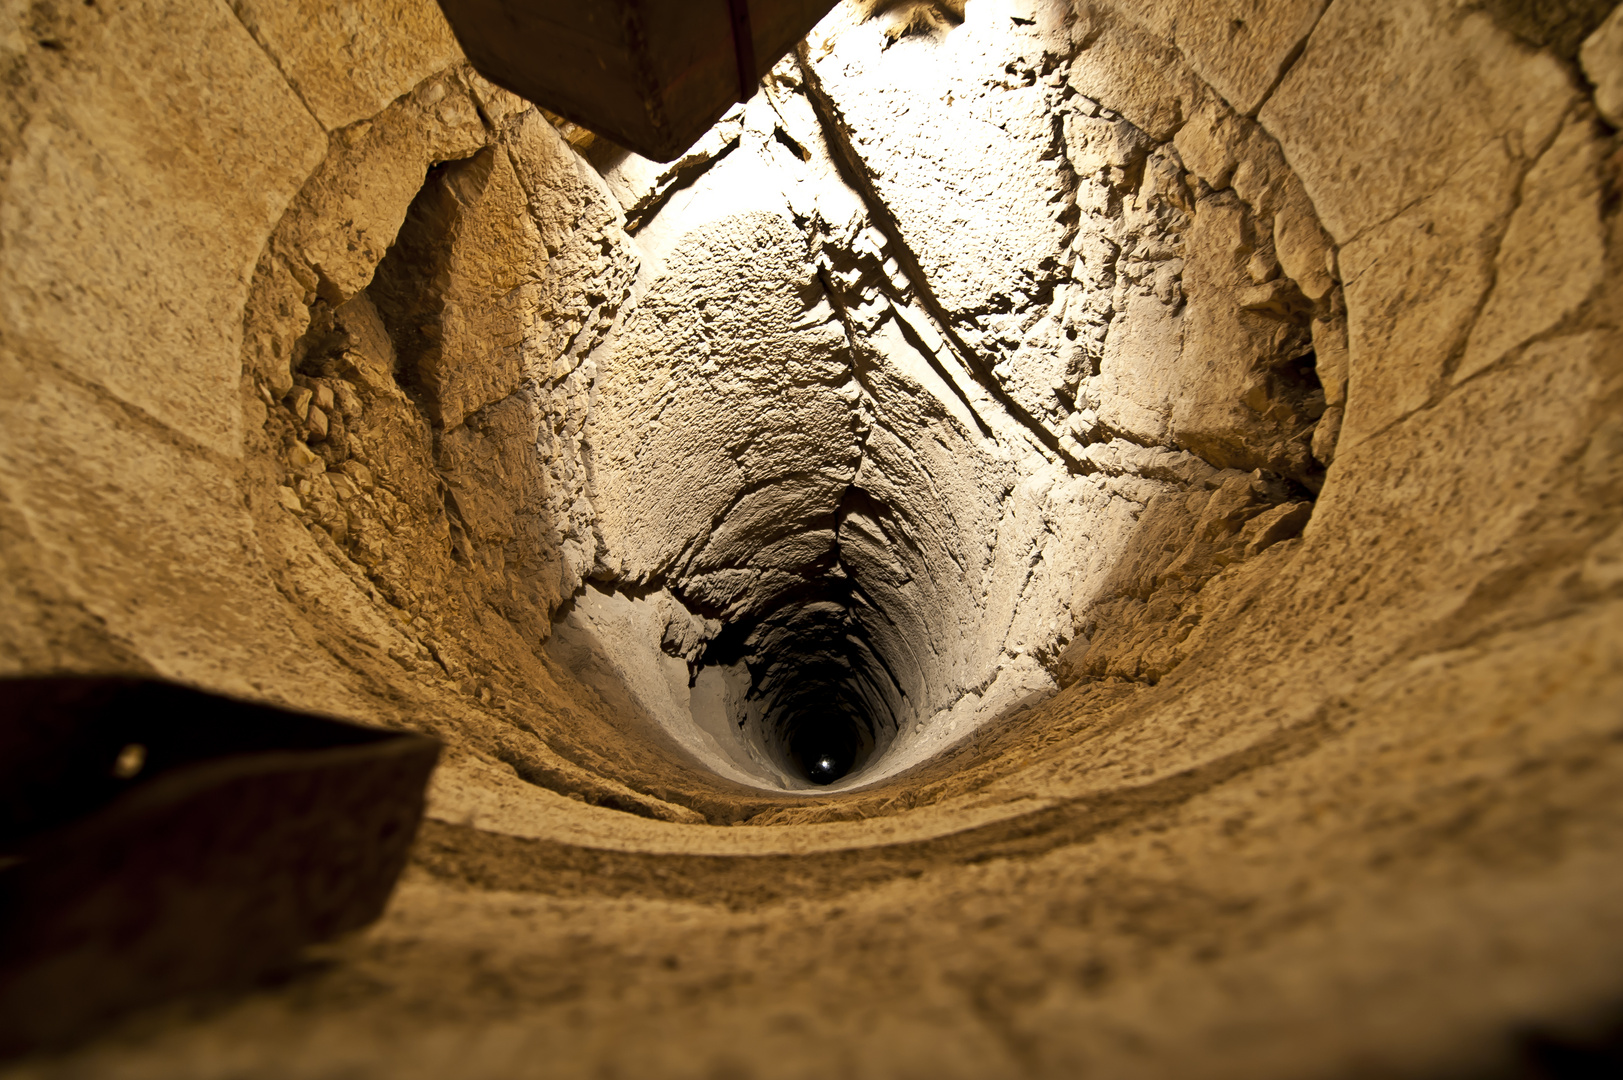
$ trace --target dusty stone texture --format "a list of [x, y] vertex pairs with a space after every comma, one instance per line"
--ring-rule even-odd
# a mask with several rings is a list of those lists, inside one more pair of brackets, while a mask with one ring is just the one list
[[1224, 104], [1208, 97], [1196, 108], [1188, 121], [1172, 140], [1186, 168], [1214, 190], [1232, 189], [1263, 224], [1261, 232], [1272, 240], [1271, 251], [1265, 251], [1253, 276], [1264, 277], [1269, 273], [1267, 259], [1272, 258], [1308, 299], [1320, 302], [1335, 284], [1334, 246], [1319, 223], [1315, 209], [1302, 184], [1288, 164], [1277, 141], [1259, 125], [1236, 114]]
[[[262, 430], [251, 434], [249, 468], [259, 486], [259, 527], [285, 568], [272, 573], [298, 605], [328, 606], [334, 586], [346, 595], [341, 610], [368, 668], [379, 663], [483, 719], [456, 721], [474, 747], [533, 781], [598, 802], [681, 821], [698, 815], [613, 779], [640, 756], [616, 754], [607, 706], [541, 651], [554, 610], [576, 590], [595, 553], [579, 435], [587, 394], [576, 373], [607, 327], [635, 268], [609, 190], [545, 119], [456, 66], [421, 84], [378, 115], [333, 137], [333, 151], [269, 239], [245, 319], [252, 332], [244, 363]], [[329, 583], [301, 581], [311, 541]], [[534, 719], [538, 711], [569, 720], [569, 736]], [[669, 746], [648, 751], [669, 761]]]
[[1130, 553], [1114, 567], [1081, 633], [1060, 656], [1058, 679], [1066, 687], [1083, 678], [1116, 678], [1156, 683], [1184, 659], [1182, 647], [1199, 625], [1203, 614], [1198, 597], [1204, 584], [1223, 569], [1299, 535], [1312, 513], [1311, 501], [1281, 501], [1283, 495], [1258, 478], [1231, 470], [1213, 473], [1194, 491], [1163, 494], [1153, 499], [1140, 518]]
[[1185, 320], [1186, 365], [1201, 367], [1184, 375], [1184, 390], [1171, 414], [1175, 439], [1216, 467], [1265, 468], [1279, 474], [1306, 479], [1316, 470], [1310, 447], [1314, 424], [1323, 413], [1324, 395], [1311, 365], [1310, 303], [1289, 279], [1278, 276], [1276, 265], [1258, 274], [1257, 263], [1274, 263], [1265, 232], [1261, 238], [1238, 198], [1213, 194], [1200, 202], [1189, 238], [1189, 258], [1184, 280], [1190, 303]]
[[[234, 566], [254, 560], [252, 537], [232, 475], [241, 429], [236, 395], [241, 312], [254, 259], [266, 233], [323, 152], [320, 131], [230, 13], [217, 8], [71, 5], [6, 11], [4, 149], [4, 365], [8, 476], [5, 485], [8, 589], [25, 600], [5, 622], [9, 669], [153, 668], [249, 690], [253, 610], [273, 597], [264, 586], [233, 587]], [[139, 547], [111, 542], [104, 530], [115, 521], [152, 541]], [[145, 598], [175, 596], [178, 608], [162, 614]], [[185, 34], [164, 29], [184, 21]]]
[[[1260, 428], [1237, 441], [1277, 445], [1273, 452], [1230, 454], [1224, 464], [1281, 469], [1305, 478], [1316, 468], [1306, 450], [1310, 435], [1291, 453], [1264, 403], [1255, 422], [1229, 410], [1249, 386], [1202, 387], [1211, 374], [1235, 384], [1258, 378], [1244, 359], [1205, 356], [1204, 342], [1189, 346], [1182, 308], [1185, 234], [1196, 206], [1179, 167], [1198, 155], [1192, 141], [1230, 148], [1189, 167], [1218, 190], [1232, 186], [1261, 224], [1244, 260], [1252, 293], [1237, 303], [1306, 322], [1301, 297], [1323, 302], [1333, 286], [1330, 247], [1304, 191], [1272, 138], [1222, 104], [1176, 57], [1163, 58], [1152, 91], [1119, 79], [1107, 55], [1132, 39], [1133, 27], [1107, 12], [988, 4], [940, 42], [927, 34], [897, 39], [869, 26], [845, 27], [838, 48], [814, 34], [806, 58], [816, 102], [839, 128], [876, 133], [834, 138], [859, 188], [869, 191], [881, 226], [903, 250], [899, 262], [928, 281], [922, 291], [970, 369], [1019, 417], [1059, 437], [1059, 452], [1073, 458], [1079, 446], [1117, 434], [1141, 443], [1196, 447], [1176, 431], [1172, 403], [1202, 398], [1226, 416], [1202, 422], [1207, 436], [1245, 424]], [[956, 282], [996, 277], [1012, 243], [1046, 274], [985, 300]], [[1029, 204], [1005, 211], [1002, 192], [1042, 191], [1057, 210], [1050, 225], [1030, 217]], [[1287, 425], [1310, 430], [1320, 414], [1310, 405]], [[1011, 123], [1004, 114], [1030, 117], [1034, 108], [1052, 115], [1047, 122]], [[1289, 346], [1277, 342], [1267, 365], [1289, 363]], [[1166, 110], [1198, 117], [1180, 127], [1161, 119]], [[818, 33], [840, 35], [844, 26], [835, 15]], [[1197, 375], [1180, 355], [1197, 357], [1209, 374]], [[1103, 107], [1087, 93], [1107, 95], [1122, 112]], [[909, 104], [885, 117], [885, 102], [899, 98]], [[1172, 105], [1157, 105], [1155, 93], [1174, 93]], [[1177, 149], [1156, 143], [1175, 133]], [[1198, 443], [1197, 423], [1185, 427]]]
[[281, 3], [270, 0], [236, 0], [231, 9], [277, 64], [290, 86], [313, 115], [329, 131], [372, 117], [409, 89], [462, 58], [460, 50], [438, 6], [426, 0], [409, 3], [382, 4], [353, 0], [336, 3]]
[[541, 238], [507, 154], [490, 147], [470, 159], [438, 168], [415, 200], [389, 259], [381, 266], [372, 293], [392, 337], [402, 382], [420, 396], [432, 423], [439, 428], [458, 429], [470, 414], [512, 395], [525, 373], [521, 351], [525, 337], [534, 335], [533, 322], [539, 299], [538, 271], [543, 265]]
[[1473, 328], [1454, 377], [1468, 378], [1519, 345], [1570, 319], [1600, 285], [1604, 275], [1605, 247], [1601, 202], [1603, 195], [1599, 163], [1602, 147], [1587, 109], [1570, 118], [1562, 132], [1523, 178], [1518, 204], [1505, 232], [1494, 270], [1494, 288]]
[[1131, 0], [1113, 6], [1156, 36], [1174, 43], [1193, 71], [1238, 112], [1254, 115], [1280, 80], [1328, 4], [1326, 0], [1292, 0], [1286, 3], [1263, 3], [1256, 0], [1224, 0], [1214, 3], [1161, 3]]
[[[98, 5], [7, 15], [0, 523], [5, 670], [145, 670], [270, 701], [436, 733], [451, 743], [409, 874], [384, 920], [271, 987], [139, 1015], [85, 1045], [3, 1068], [14, 1077], [709, 1075], [1248, 1077], [1493, 1074], [1514, 1066], [1521, 1029], [1583, 1034], [1618, 995], [1623, 444], [1615, 133], [1592, 117], [1573, 50], [1493, 5], [1330, 4], [1293, 62], [1296, 5], [1219, 49], [1238, 5], [879, 4], [845, 9], [674, 174], [580, 152], [541, 115], [450, 61], [425, 73], [370, 59], [343, 82], [315, 58], [386, 53], [373, 27], [410, 24], [422, 9], [373, 0], [352, 25], [307, 20], [303, 43], [259, 46], [223, 7]], [[813, 794], [784, 767], [778, 715], [808, 708], [796, 681], [870, 714], [870, 768]], [[298, 56], [336, 102], [378, 102], [333, 132], [297, 101]], [[301, 26], [269, 7], [255, 26]]]
[[1136, 126], [1158, 141], [1175, 136], [1184, 122], [1211, 94], [1209, 87], [1192, 72], [1172, 42], [1140, 27], [1130, 18], [1114, 10], [1114, 5], [1077, 5], [1069, 36], [1078, 49], [1070, 67], [1066, 82], [1075, 92], [1094, 101], [1107, 100]]
[[[1331, 5], [1303, 52], [1259, 117], [1280, 141], [1332, 237], [1345, 244], [1441, 189], [1496, 143], [1508, 169], [1537, 157], [1555, 134], [1575, 89], [1558, 59], [1527, 47], [1498, 27], [1487, 13], [1445, 3], [1426, 2], [1407, 5]], [[1351, 65], [1363, 74], [1356, 82], [1337, 77]], [[1444, 100], [1471, 103], [1443, 111], [1434, 104]]]
[[[9, 30], [8, 188], [7, 449], [8, 588], [20, 604], [6, 634], [7, 670], [142, 670], [321, 711], [428, 729], [483, 728], [490, 753], [577, 795], [680, 818], [695, 816], [557, 755], [521, 714], [570, 708], [536, 649], [564, 587], [555, 510], [535, 443], [544, 422], [538, 388], [520, 388], [451, 432], [437, 433], [395, 379], [392, 342], [365, 290], [435, 161], [467, 158], [494, 141], [521, 113], [462, 68], [439, 72], [369, 119], [324, 137], [266, 55], [227, 10], [79, 6], [56, 13], [41, 7]], [[561, 265], [596, 264], [585, 282], [564, 287], [570, 311], [595, 312], [622, 295], [605, 286], [601, 244], [585, 236], [557, 245]], [[588, 216], [532, 183], [555, 243]], [[75, 235], [106, 253], [74, 260]], [[483, 496], [510, 478], [493, 511]], [[526, 176], [557, 170], [536, 156]], [[49, 243], [33, 237], [54, 220]]]
[[1493, 258], [1515, 198], [1516, 177], [1500, 142], [1490, 142], [1440, 189], [1344, 247], [1340, 256], [1348, 309], [1348, 401], [1343, 440], [1353, 442], [1429, 402], [1457, 351], [1462, 347], [1493, 278]]
[[281, 220], [255, 271], [254, 294], [247, 305], [243, 331], [250, 369], [278, 398], [290, 390], [297, 346], [310, 324], [310, 304], [319, 298], [328, 309], [341, 305], [367, 285], [401, 225], [429, 167], [434, 161], [469, 157], [490, 140], [463, 79], [455, 73], [444, 73], [394, 102], [376, 116], [330, 137], [331, 150]]
[[[234, 394], [241, 312], [249, 274], [266, 233], [323, 152], [321, 132], [270, 62], [228, 10], [159, 4], [92, 6], [61, 4], [13, 11], [5, 62], [9, 70], [4, 140], [7, 182], [21, 191], [59, 191], [57, 199], [8, 198], [3, 211], [6, 321], [13, 345], [63, 368], [221, 455], [235, 455], [241, 437]], [[185, 34], [167, 34], [158, 27], [188, 22]], [[114, 52], [125, 57], [116, 69], [98, 62]]]
[[[808, 42], [807, 68], [825, 112], [836, 112], [837, 139], [884, 211], [877, 225], [904, 251], [905, 271], [924, 287], [923, 300], [967, 354], [971, 369], [1026, 422], [1056, 424], [1064, 408], [1054, 397], [1067, 383], [1063, 349], [1050, 342], [1057, 291], [1067, 279], [1065, 248], [1074, 231], [1073, 181], [1057, 116], [1065, 80], [1058, 67], [1069, 50], [1064, 4], [993, 4], [967, 7], [965, 24], [952, 30], [890, 38], [879, 19], [846, 27], [839, 8]], [[1089, 162], [1096, 170], [1135, 163], [1145, 148], [1108, 130], [1095, 131]], [[850, 8], [845, 21], [861, 18]]]
[[1623, 126], [1623, 57], [1623, 14], [1614, 8], [1611, 15], [1584, 41], [1580, 54], [1581, 63], [1585, 74], [1594, 87], [1594, 98], [1597, 109], [1614, 126]]
[[633, 583], [676, 572], [694, 579], [695, 598], [712, 610], [732, 615], [760, 604], [737, 574], [795, 533], [830, 515], [830, 508], [853, 478], [859, 446], [848, 398], [854, 394], [842, 329], [805, 257], [804, 241], [786, 214], [772, 215], [740, 209], [664, 255], [665, 273], [648, 287], [601, 363], [594, 463], [601, 530], [618, 574]]

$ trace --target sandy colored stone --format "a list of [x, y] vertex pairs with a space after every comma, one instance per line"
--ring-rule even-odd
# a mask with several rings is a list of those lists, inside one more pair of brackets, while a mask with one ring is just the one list
[[[620, 449], [648, 438], [647, 426], [617, 420], [601, 395], [594, 415], [597, 504], [605, 507], [603, 564], [613, 574], [649, 573], [625, 557], [653, 551], [685, 551], [663, 574], [680, 597], [745, 626], [764, 620], [747, 640], [748, 693], [708, 689], [702, 668], [693, 699], [771, 702], [795, 671], [775, 658], [817, 638], [832, 617], [850, 619], [852, 641], [876, 676], [858, 675], [851, 688], [887, 719], [885, 769], [898, 771], [1053, 682], [1031, 656], [1051, 653], [1069, 625], [1051, 598], [1087, 594], [1101, 578], [1132, 502], [1106, 494], [1097, 480], [1061, 485], [1052, 466], [1032, 453], [1029, 429], [1005, 411], [925, 313], [907, 299], [912, 280], [899, 269], [913, 254], [871, 224], [893, 216], [877, 189], [857, 198], [861, 219], [829, 195], [843, 183], [822, 132], [831, 121], [800, 95], [798, 72], [780, 68], [768, 93], [744, 109], [740, 144], [657, 211], [636, 234], [643, 265], [637, 312], [596, 358], [613, 386], [648, 382], [661, 407], [683, 411], [670, 436], [688, 449], [683, 459], [625, 458]], [[803, 283], [798, 331], [842, 329], [853, 378], [837, 392], [858, 437], [856, 470], [840, 442], [755, 435], [795, 415], [806, 436], [817, 432], [822, 406], [799, 377], [764, 402], [730, 392], [737, 356], [725, 350], [725, 340], [789, 342], [777, 303], [755, 300], [726, 315], [731, 335], [707, 334], [697, 349], [667, 344], [696, 313], [714, 323], [711, 271], [684, 252], [697, 240], [730, 246], [740, 209], [755, 204], [785, 229], [784, 213], [805, 214], [806, 246], [818, 256], [825, 296]], [[1053, 340], [1089, 312], [1072, 308], [1073, 288], [1045, 321], [1028, 322], [1021, 348], [992, 374], [1007, 388], [1054, 394], [1065, 369], [1050, 369], [1049, 382], [1024, 382]], [[796, 448], [794, 472], [771, 484], [750, 484], [727, 465], [727, 443], [742, 439], [768, 453], [778, 441]], [[1143, 135], [1119, 121], [1102, 120], [1079, 137], [1076, 155], [1103, 154], [1098, 169], [1119, 168], [1145, 151]], [[603, 492], [672, 489], [685, 494], [645, 515], [627, 516]], [[724, 725], [693, 717], [704, 732], [740, 728], [772, 746], [763, 706], [754, 703]], [[833, 590], [794, 599], [830, 563], [864, 600], [851, 604]], [[784, 271], [767, 263], [730, 270], [730, 288], [750, 295]], [[675, 353], [697, 354], [697, 367], [648, 381], [636, 368]], [[699, 489], [707, 500], [738, 492], [722, 513], [688, 505]], [[679, 473], [708, 467], [707, 462], [725, 463], [701, 485]], [[1064, 538], [1090, 530], [1095, 543], [1079, 547]]]
[[362, 124], [332, 137], [332, 151], [293, 204], [278, 230], [279, 247], [296, 261], [292, 269], [309, 277], [308, 287], [335, 305], [347, 300], [367, 284], [398, 231], [431, 163], [470, 157], [490, 141], [468, 90], [456, 73], [448, 72], [430, 81]]
[[1597, 109], [1616, 127], [1623, 121], [1623, 13], [1615, 8], [1607, 20], [1585, 40], [1579, 54], [1584, 72], [1595, 88], [1594, 98]]
[[[53, 63], [37, 45], [22, 69], [32, 93], [10, 99], [3, 248], [4, 308], [9, 348], [58, 364], [217, 453], [235, 456], [240, 447], [238, 380], [241, 315], [248, 278], [267, 233], [325, 150], [320, 132], [263, 53], [227, 9], [160, 3], [63, 11], [52, 30], [86, 64]], [[116, 68], [97, 61], [112, 54], [124, 58]]]
[[1494, 289], [1477, 318], [1454, 376], [1457, 380], [1471, 377], [1515, 347], [1568, 319], [1591, 295], [1603, 278], [1606, 253], [1601, 215], [1602, 185], [1598, 164], [1605, 144], [1599, 139], [1592, 120], [1582, 115], [1571, 121], [1523, 180], [1518, 202], [1502, 240], [1494, 269]]
[[365, 287], [396, 236], [431, 162], [470, 156], [489, 140], [470, 97], [457, 75], [444, 74], [330, 141], [330, 151], [279, 222], [270, 246], [259, 255], [243, 325], [243, 364], [278, 397], [290, 389], [300, 341], [310, 327], [310, 307], [318, 298], [331, 307], [341, 306]]
[[[1555, 133], [1574, 93], [1560, 63], [1517, 42], [1482, 13], [1460, 15], [1438, 0], [1404, 5], [1331, 5], [1302, 55], [1259, 115], [1263, 126], [1279, 140], [1331, 236], [1343, 245], [1441, 189], [1481, 156], [1487, 143], [1502, 140], [1501, 154], [1516, 162], [1536, 156]], [[1471, 108], [1439, 109], [1435, 103], [1449, 99], [1474, 102]], [[1343, 76], [1354, 68], [1361, 73], [1355, 81]]]
[[527, 198], [546, 253], [547, 268], [533, 348], [552, 368], [547, 375], [560, 380], [604, 339], [612, 318], [626, 299], [636, 268], [636, 256], [628, 245], [619, 206], [607, 183], [537, 111], [529, 110], [516, 120], [509, 157]]
[[1347, 308], [1349, 382], [1343, 444], [1355, 443], [1426, 404], [1441, 384], [1448, 361], [1464, 341], [1492, 280], [1493, 256], [1513, 204], [1517, 174], [1499, 142], [1490, 143], [1440, 190], [1339, 251]]
[[1067, 82], [1075, 91], [1097, 101], [1106, 101], [1154, 139], [1169, 139], [1204, 96], [1201, 85], [1172, 44], [1107, 11], [1088, 7], [1080, 9], [1071, 34], [1082, 48], [1072, 62]]
[[[1561, 423], [1560, 417], [1573, 401], [1595, 401], [1603, 364], [1599, 338], [1587, 335], [1550, 340], [1444, 398], [1435, 408], [1414, 414], [1390, 430], [1397, 447], [1471, 444], [1497, 467], [1479, 472], [1465, 456], [1452, 452], [1427, 479], [1404, 475], [1400, 456], [1372, 468], [1360, 466], [1377, 453], [1374, 442], [1343, 443], [1336, 463], [1344, 482], [1320, 501], [1312, 527], [1322, 530], [1345, 528], [1348, 544], [1370, 544], [1372, 551], [1397, 542], [1426, 554], [1409, 558], [1366, 584], [1390, 600], [1380, 616], [1354, 631], [1370, 638], [1428, 619], [1469, 618], [1467, 600], [1497, 568], [1538, 558], [1515, 541], [1538, 516], [1552, 481], [1587, 441], [1593, 410], [1577, 425]], [[1491, 522], [1478, 517], [1477, 505], [1490, 501], [1503, 510]], [[1490, 432], [1510, 429], [1521, 434], [1516, 441], [1495, 441]], [[1433, 586], [1422, 592], [1413, 587], [1425, 575]]]
[[1334, 248], [1320, 225], [1317, 215], [1298, 181], [1286, 183], [1278, 201], [1273, 223], [1273, 247], [1282, 269], [1310, 300], [1320, 301], [1336, 283], [1330, 269]]
[[321, 2], [285, 3], [274, 0], [235, 0], [232, 9], [274, 60], [292, 88], [321, 125], [331, 132], [372, 116], [430, 76], [461, 60], [463, 56], [438, 6], [428, 0], [344, 0], [338, 4]]
[[984, 380], [988, 368], [1019, 409], [1037, 421], [1057, 419], [1050, 383], [1062, 373], [1025, 374], [1037, 349], [1022, 348], [1043, 316], [1043, 300], [1059, 283], [1071, 179], [1060, 163], [1072, 152], [1077, 173], [1096, 171], [1114, 160], [1135, 160], [1146, 148], [1142, 138], [1085, 118], [1073, 118], [1064, 135], [1079, 142], [1062, 153], [1050, 110], [1058, 77], [1038, 77], [1070, 48], [1064, 5], [1047, 0], [1025, 4], [1020, 13], [968, 6], [962, 26], [890, 41], [880, 20], [864, 20], [855, 8], [841, 7], [817, 33], [843, 32], [825, 58], [815, 46], [807, 53], [819, 100], [839, 102], [837, 124], [852, 132], [848, 147], [882, 206], [881, 230], [899, 239], [954, 331], [969, 348]]
[[1116, 0], [1115, 6], [1153, 34], [1174, 41], [1193, 71], [1240, 113], [1253, 116], [1275, 85], [1326, 7], [1325, 0], [1297, 0], [1284, 4], [1261, 3], [1256, 0], [1223, 0], [1217, 3], [1147, 3], [1142, 0]]
[[1303, 478], [1313, 471], [1309, 449], [1313, 390], [1295, 377], [1289, 363], [1309, 349], [1310, 333], [1306, 302], [1288, 281], [1253, 284], [1248, 267], [1267, 233], [1232, 193], [1206, 197], [1198, 205], [1189, 237], [1189, 259], [1184, 282], [1190, 300], [1183, 321], [1183, 352], [1170, 416], [1171, 432], [1178, 445], [1193, 451], [1218, 468], [1265, 469]]
[[1314, 212], [1301, 192], [1300, 183], [1277, 141], [1264, 128], [1248, 118], [1237, 118], [1234, 125], [1236, 140], [1236, 164], [1229, 183], [1235, 192], [1264, 221], [1271, 220], [1277, 213], [1288, 208], [1304, 218], [1312, 216]]
[[[614, 186], [544, 118], [452, 68], [389, 99], [327, 139], [225, 7], [108, 7], [35, 5], [6, 31], [5, 345], [0, 354], [0, 660], [7, 672], [141, 670], [288, 706], [431, 732], [449, 744], [406, 875], [378, 925], [315, 951], [287, 977], [197, 1006], [156, 1006], [55, 1054], [5, 1064], [15, 1078], [696, 1076], [1233, 1077], [1508, 1075], [1526, 1064], [1528, 1030], [1581, 1039], [1618, 995], [1623, 666], [1623, 383], [1615, 306], [1617, 225], [1596, 194], [1572, 67], [1510, 40], [1483, 15], [1391, 2], [1330, 8], [1258, 128], [1211, 105], [1274, 70], [1275, 40], [1222, 53], [1227, 3], [1084, 10], [1030, 0], [848, 6], [740, 112], [736, 145], [655, 184], [634, 236]], [[417, 331], [384, 296], [393, 260], [432, 232], [402, 225], [454, 187], [446, 244], [426, 243], [459, 345], [434, 374], [461, 422], [439, 426], [397, 340]], [[808, 706], [798, 686], [875, 715], [872, 769], [814, 790], [788, 767], [774, 711]], [[1289, 432], [1319, 463], [1298, 476], [1223, 455], [1270, 447], [1268, 378], [1299, 380]], [[319, 25], [301, 59], [335, 101], [377, 101], [393, 59], [331, 67]], [[420, 7], [370, 0], [352, 55], [379, 58]], [[241, 436], [199, 437], [240, 412]], [[1450, 364], [1492, 358], [1456, 382]]]
[[1105, 342], [1098, 379], [1089, 385], [1094, 415], [1105, 428], [1151, 444], [1164, 442], [1169, 436], [1171, 407], [1178, 391], [1183, 341], [1182, 318], [1152, 297], [1129, 296], [1126, 309], [1115, 317]]
[[[248, 658], [265, 634], [298, 633], [284, 615], [264, 616], [275, 592], [262, 575], [232, 572], [255, 547], [250, 521], [231, 476], [218, 457], [172, 440], [165, 431], [95, 386], [32, 374], [25, 390], [16, 382], [23, 369], [10, 359], [7, 382], [21, 392], [7, 395], [7, 472], [28, 473], [30, 483], [7, 483], [4, 496], [36, 553], [8, 539], [5, 559], [16, 568], [13, 588], [37, 590], [33, 603], [44, 617], [8, 624], [5, 648], [9, 672], [56, 667], [145, 671], [252, 693]], [[142, 547], [102, 544], [94, 551], [75, 555], [61, 538], [93, 535], [110, 527], [150, 537]], [[261, 667], [268, 677], [295, 678], [310, 669], [308, 661], [285, 651]], [[73, 454], [59, 453], [61, 427], [72, 416], [86, 425]], [[170, 612], [157, 611], [142, 600], [160, 589], [177, 598]], [[45, 582], [29, 583], [35, 574], [44, 574]]]
[[447, 429], [458, 427], [469, 414], [512, 395], [526, 374], [522, 346], [532, 332], [542, 290], [543, 244], [507, 153], [493, 148], [437, 173], [414, 200], [395, 246], [395, 255], [381, 266], [371, 296], [395, 326], [394, 345], [410, 387], [422, 395], [433, 423]]
[[1080, 175], [1091, 176], [1111, 167], [1126, 168], [1142, 160], [1149, 148], [1149, 141], [1142, 131], [1123, 118], [1109, 119], [1071, 114], [1065, 118], [1065, 134], [1067, 154], [1072, 166]]
[[[546, 633], [543, 613], [552, 611], [563, 598], [559, 555], [553, 533], [544, 464], [535, 451], [538, 404], [533, 397], [514, 393], [466, 418], [467, 423], [446, 434], [441, 443], [441, 467], [454, 503], [455, 526], [467, 533], [471, 550], [486, 563], [491, 576], [504, 582], [503, 594], [491, 599], [510, 622], [542, 637]], [[488, 481], [492, 474], [504, 479], [499, 488]]]
[[1343, 405], [1346, 399], [1349, 364], [1345, 313], [1338, 304], [1333, 306], [1331, 312], [1314, 318], [1311, 329], [1316, 359], [1316, 369], [1329, 406]]
[[[844, 338], [825, 304], [820, 322], [801, 297], [813, 287], [798, 239], [785, 218], [743, 213], [712, 234], [695, 236], [668, 258], [675, 265], [664, 286], [654, 283], [604, 361], [596, 446], [601, 528], [630, 580], [645, 580], [702, 551], [704, 538], [745, 492], [825, 458], [841, 484], [848, 482], [855, 448], [850, 407], [837, 391], [850, 377], [839, 351]], [[789, 383], [776, 408], [756, 415], [741, 407], [745, 397], [768, 384], [779, 365], [786, 365]], [[751, 548], [715, 552], [706, 563], [715, 569], [749, 559]], [[721, 435], [697, 454], [695, 433], [712, 430]], [[649, 467], [662, 459], [677, 467], [669, 472]], [[762, 313], [775, 315], [771, 329], [761, 326]], [[795, 324], [811, 314], [804, 331]], [[635, 485], [620, 491], [609, 484]]]
[[1286, 162], [1277, 142], [1250, 119], [1240, 116], [1220, 100], [1210, 99], [1202, 103], [1172, 139], [1184, 166], [1216, 191], [1231, 187], [1263, 221], [1272, 221], [1272, 254], [1309, 299], [1320, 300], [1334, 284], [1330, 264], [1333, 247], [1302, 184]]
[[1310, 449], [1314, 458], [1320, 463], [1327, 467], [1333, 463], [1345, 415], [1344, 405], [1334, 404], [1327, 407], [1314, 429]]
[[1173, 140], [1185, 168], [1215, 189], [1221, 190], [1229, 186], [1237, 161], [1237, 154], [1241, 149], [1246, 137], [1243, 124], [1227, 105], [1214, 98], [1202, 103], [1174, 135]]

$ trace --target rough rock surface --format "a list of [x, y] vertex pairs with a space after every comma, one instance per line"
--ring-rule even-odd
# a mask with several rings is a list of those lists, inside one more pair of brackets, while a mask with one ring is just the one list
[[[383, 921], [274, 987], [141, 1014], [89, 1044], [4, 1068], [12, 1076], [1148, 1076], [1457, 1075], [1508, 1069], [1528, 1028], [1579, 1038], [1618, 994], [1623, 726], [1623, 435], [1616, 14], [1608, 3], [947, 0], [845, 3], [687, 156], [662, 167], [570, 130], [471, 72], [431, 4], [47, 0], [6, 10], [0, 180], [0, 663], [5, 671], [142, 671], [316, 711], [432, 732], [450, 743], [410, 873]], [[857, 769], [831, 787], [811, 786], [796, 741], [832, 716], [849, 718]]]

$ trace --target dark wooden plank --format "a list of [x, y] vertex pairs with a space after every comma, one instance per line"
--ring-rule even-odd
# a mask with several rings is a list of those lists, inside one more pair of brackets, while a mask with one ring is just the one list
[[754, 76], [758, 80], [780, 59], [797, 45], [835, 5], [825, 0], [747, 0], [755, 43], [756, 70]]
[[407, 857], [424, 805], [424, 787], [438, 755], [438, 743], [421, 736], [361, 727], [149, 680], [57, 677], [0, 681], [0, 993], [0, 1057], [73, 1039], [125, 1009], [196, 991], [239, 985], [293, 962], [301, 947], [365, 925], [380, 914]]
[[833, 6], [833, 0], [747, 0], [756, 71], [741, 76], [729, 0], [439, 0], [471, 63], [487, 78], [549, 110], [654, 160], [670, 160], [692, 145], [740, 96], [741, 84], [752, 85]]

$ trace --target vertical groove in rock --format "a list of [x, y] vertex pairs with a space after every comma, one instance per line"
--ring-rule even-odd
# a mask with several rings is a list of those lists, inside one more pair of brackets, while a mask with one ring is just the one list
[[866, 166], [851, 144], [849, 131], [840, 116], [837, 107], [820, 87], [815, 70], [807, 61], [803, 42], [798, 49], [799, 68], [828, 142], [834, 151], [841, 178], [862, 195], [868, 214], [891, 243], [894, 255], [906, 273], [909, 286], [976, 381], [1041, 445], [1057, 454], [1060, 450], [1059, 441], [1001, 387], [982, 358], [957, 335], [950, 320], [883, 201], [867, 178]]

